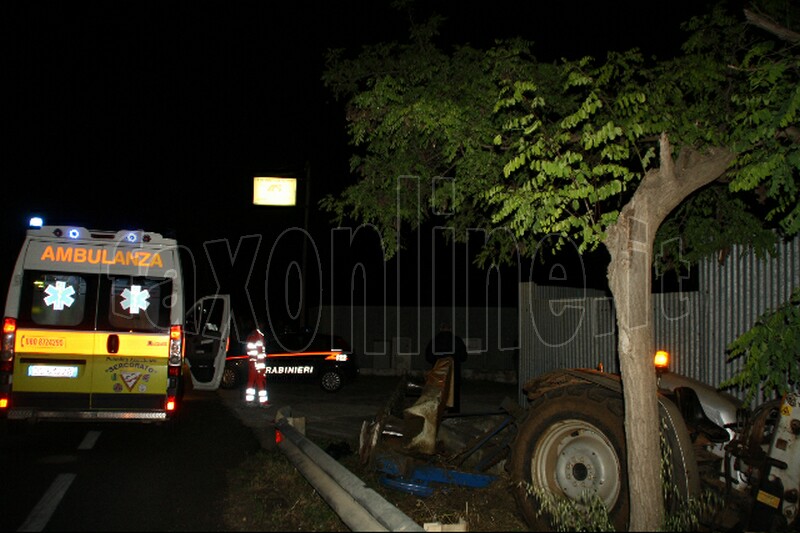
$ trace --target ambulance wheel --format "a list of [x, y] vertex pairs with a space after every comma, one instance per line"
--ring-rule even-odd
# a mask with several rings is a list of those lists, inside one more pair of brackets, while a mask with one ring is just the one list
[[240, 379], [239, 372], [233, 367], [227, 364], [224, 369], [223, 374], [221, 378], [220, 387], [224, 389], [234, 389], [240, 386]]
[[341, 375], [337, 372], [333, 370], [329, 370], [324, 372], [321, 377], [320, 382], [322, 389], [328, 392], [336, 392], [342, 388], [343, 384], [343, 379]]

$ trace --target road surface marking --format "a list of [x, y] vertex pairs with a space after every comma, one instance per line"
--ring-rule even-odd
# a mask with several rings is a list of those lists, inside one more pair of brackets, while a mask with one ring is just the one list
[[86, 435], [81, 443], [78, 448], [80, 450], [88, 450], [93, 448], [99, 437], [101, 433], [100, 431], [89, 431]]
[[17, 531], [26, 532], [35, 532], [42, 531], [48, 522], [76, 475], [77, 474], [59, 474], [37, 504]]

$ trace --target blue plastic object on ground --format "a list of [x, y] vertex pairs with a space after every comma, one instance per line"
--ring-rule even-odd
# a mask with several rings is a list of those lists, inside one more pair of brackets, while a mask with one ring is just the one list
[[446, 484], [477, 488], [483, 488], [489, 485], [495, 480], [497, 476], [465, 472], [459, 470], [423, 465], [412, 468], [409, 474], [403, 475], [397, 463], [389, 457], [383, 456], [377, 460], [378, 470], [387, 475], [381, 478], [381, 482], [388, 487], [424, 497], [431, 496], [434, 492], [434, 488], [430, 486], [431, 483]]

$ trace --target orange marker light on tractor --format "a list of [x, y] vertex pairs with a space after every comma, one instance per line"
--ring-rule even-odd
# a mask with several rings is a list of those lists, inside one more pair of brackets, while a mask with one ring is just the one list
[[654, 359], [654, 364], [657, 371], [662, 372], [668, 370], [669, 364], [669, 352], [662, 350], [656, 352]]

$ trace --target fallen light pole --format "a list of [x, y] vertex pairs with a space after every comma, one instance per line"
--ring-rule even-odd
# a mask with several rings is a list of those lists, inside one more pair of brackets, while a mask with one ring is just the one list
[[373, 490], [366, 487], [364, 482], [327, 454], [295, 428], [291, 423], [290, 411], [285, 407], [278, 411], [275, 421], [277, 446], [339, 516], [352, 531], [424, 531], [423, 527], [416, 523]]

